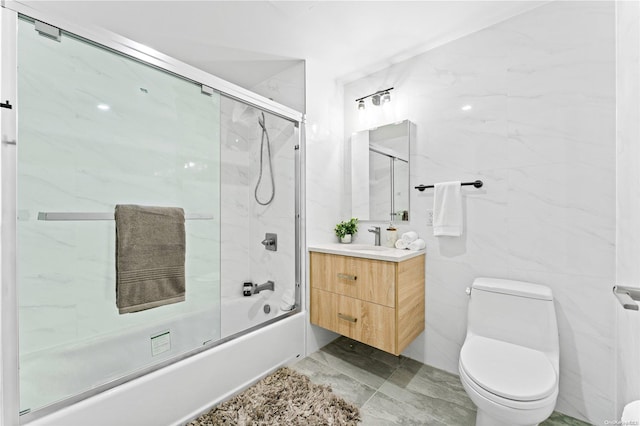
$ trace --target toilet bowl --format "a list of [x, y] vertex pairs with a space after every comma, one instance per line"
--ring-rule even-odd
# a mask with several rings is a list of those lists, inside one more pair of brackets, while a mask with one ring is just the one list
[[558, 395], [559, 357], [557, 325], [551, 290], [545, 286], [517, 281], [487, 278], [478, 278], [473, 283], [470, 295], [467, 335], [461, 350], [459, 364], [460, 379], [466, 392], [477, 407], [476, 426], [536, 425], [549, 417], [555, 407]]
[[640, 424], [640, 400], [636, 400], [638, 401], [633, 401], [629, 403], [624, 407], [623, 412], [621, 418], [621, 423], [624, 425], [636, 425]]

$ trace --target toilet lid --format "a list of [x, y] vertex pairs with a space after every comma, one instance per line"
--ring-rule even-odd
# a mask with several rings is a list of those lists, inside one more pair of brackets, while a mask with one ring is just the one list
[[466, 373], [477, 385], [494, 394], [504, 398], [519, 401], [531, 401], [544, 398], [553, 393], [557, 384], [557, 375], [553, 366], [544, 353], [518, 345], [479, 336], [474, 336], [467, 339], [462, 348], [460, 356], [460, 363]]

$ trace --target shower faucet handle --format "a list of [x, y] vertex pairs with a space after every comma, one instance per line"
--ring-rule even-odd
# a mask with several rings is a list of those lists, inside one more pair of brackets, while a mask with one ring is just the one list
[[265, 236], [264, 240], [261, 241], [261, 244], [264, 245], [265, 249], [271, 251], [277, 251], [277, 234], [273, 233], [266, 233]]

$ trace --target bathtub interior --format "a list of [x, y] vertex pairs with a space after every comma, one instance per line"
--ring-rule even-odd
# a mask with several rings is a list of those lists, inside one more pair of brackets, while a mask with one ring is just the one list
[[256, 326], [270, 320], [289, 314], [291, 310], [289, 306], [274, 292], [268, 292], [272, 294], [256, 295], [248, 297], [223, 298], [221, 306], [221, 337], [226, 338], [235, 334]]
[[[271, 153], [270, 162], [258, 122], [261, 110], [220, 93], [204, 94], [199, 85], [67, 33], [59, 43], [38, 35], [31, 19], [18, 20], [18, 85], [20, 146], [17, 161], [17, 282], [19, 305], [20, 410], [26, 414], [90, 393], [144, 372], [286, 314], [280, 307], [295, 290], [296, 235], [295, 226], [295, 147], [298, 135], [292, 121], [264, 112]], [[179, 206], [188, 214], [206, 215], [210, 219], [186, 221], [186, 301], [120, 316], [115, 305], [115, 221], [39, 221], [39, 212], [112, 212], [116, 204]], [[261, 283], [273, 280], [275, 289], [243, 298], [243, 282]], [[258, 198], [269, 198], [272, 172], [276, 197], [265, 207], [255, 201], [256, 182], [260, 179], [260, 160], [263, 164]], [[278, 251], [267, 251], [261, 243], [267, 233], [278, 234]]]

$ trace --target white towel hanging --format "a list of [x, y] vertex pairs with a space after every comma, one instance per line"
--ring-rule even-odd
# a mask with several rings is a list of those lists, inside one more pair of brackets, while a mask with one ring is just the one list
[[461, 236], [463, 229], [462, 211], [461, 184], [460, 180], [451, 182], [435, 183], [434, 189], [433, 226], [434, 236]]

